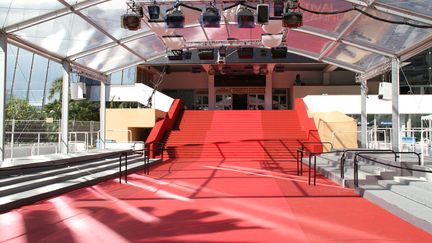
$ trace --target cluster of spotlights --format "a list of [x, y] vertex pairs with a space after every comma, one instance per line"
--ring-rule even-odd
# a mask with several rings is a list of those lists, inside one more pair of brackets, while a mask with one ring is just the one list
[[[258, 4], [256, 7], [245, 4], [243, 0], [223, 10], [226, 10], [237, 7], [236, 14], [237, 27], [242, 28], [254, 28], [256, 23], [264, 25], [268, 24], [270, 17], [269, 10], [271, 5], [267, 4]], [[171, 8], [167, 10], [162, 20], [161, 15], [161, 9], [154, 0], [154, 4], [145, 6], [148, 14], [146, 17], [151, 21], [165, 21], [167, 28], [184, 28], [186, 17], [182, 8], [187, 8], [201, 12], [203, 10], [178, 2]], [[273, 4], [273, 15], [272, 19], [278, 19], [282, 22], [283, 27], [292, 28], [296, 28], [302, 26], [303, 18], [302, 14], [298, 9], [298, 0], [276, 0]], [[141, 28], [141, 20], [145, 15], [143, 6], [138, 6], [133, 2], [128, 5], [130, 12], [121, 16], [121, 21], [122, 27], [131, 30], [137, 30]], [[202, 12], [200, 18], [200, 22], [203, 27], [208, 28], [216, 28], [220, 27], [221, 17], [220, 11], [213, 3]]]

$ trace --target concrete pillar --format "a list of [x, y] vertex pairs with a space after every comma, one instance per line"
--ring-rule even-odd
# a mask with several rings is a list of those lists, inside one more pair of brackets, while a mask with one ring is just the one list
[[65, 62], [63, 64], [64, 72], [63, 70], [62, 92], [62, 98], [61, 96], [62, 101], [61, 114], [61, 137], [60, 150], [62, 154], [67, 154], [69, 151], [68, 135], [69, 131], [68, 127], [69, 113], [69, 88], [70, 76], [71, 68], [69, 63]]
[[[411, 114], [408, 114], [407, 120], [406, 123], [406, 128], [407, 130], [411, 130], [412, 128], [412, 119]], [[408, 136], [411, 137], [415, 136], [414, 135], [412, 132], [408, 132]]]
[[[105, 149], [106, 137], [106, 85], [104, 82], [100, 82], [100, 119], [99, 142], [100, 149]], [[110, 80], [110, 79], [111, 78], [107, 79]]]
[[265, 110], [272, 110], [272, 104], [273, 80], [273, 72], [269, 70], [268, 71], [266, 75], [266, 79], [265, 96]]
[[400, 139], [400, 121], [399, 104], [400, 84], [399, 75], [400, 63], [399, 59], [393, 57], [392, 62], [392, 73], [391, 71], [392, 77], [392, 149], [395, 151], [399, 151]]
[[6, 79], [7, 57], [7, 38], [5, 34], [1, 32], [0, 33], [0, 164], [4, 161], [5, 153], [5, 120], [6, 116], [5, 112], [6, 100]]
[[367, 148], [367, 95], [368, 93], [367, 80], [361, 80], [361, 86], [360, 84], [361, 94], [361, 130], [360, 134], [361, 138], [360, 139], [362, 148]]
[[216, 106], [216, 99], [215, 94], [216, 96], [215, 89], [215, 75], [212, 75], [208, 74], [208, 99], [209, 105], [208, 103], [209, 109], [210, 110], [214, 110]]

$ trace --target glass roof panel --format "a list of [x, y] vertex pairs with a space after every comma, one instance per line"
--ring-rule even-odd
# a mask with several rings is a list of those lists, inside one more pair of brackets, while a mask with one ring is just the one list
[[[305, 26], [309, 26], [321, 29], [331, 34], [336, 36], [344, 30], [358, 13], [359, 12], [353, 11], [347, 13], [332, 15], [319, 15], [303, 11], [303, 22]], [[328, 12], [344, 10], [352, 8], [352, 4], [348, 2], [337, 0], [301, 0], [301, 6], [307, 9], [319, 12]]]
[[85, 21], [80, 17], [74, 14], [69, 14], [53, 20], [45, 22], [35, 26], [16, 32], [16, 35], [49, 51], [65, 56], [69, 56], [101, 45], [113, 41]]
[[370, 52], [351, 46], [341, 43], [339, 43], [328, 53], [327, 58], [339, 61], [339, 62], [351, 64], [355, 66], [359, 67], [360, 70], [368, 70], [373, 67], [377, 65], [386, 61], [386, 57], [381, 55]]
[[197, 25], [199, 26], [176, 29], [176, 33], [180, 35], [183, 35], [184, 39], [188, 42], [201, 41], [207, 41], [207, 39], [205, 35], [201, 26], [199, 25]]
[[207, 35], [210, 40], [226, 40], [228, 37], [228, 33], [226, 27], [225, 29], [225, 25], [221, 24], [222, 25], [218, 28], [204, 28], [205, 31]]
[[27, 20], [31, 18], [39, 16], [46, 13], [65, 8], [65, 6], [55, 0], [45, 0], [31, 1], [31, 4], [29, 4], [29, 0], [0, 0], [0, 23], [2, 27], [6, 27], [6, 26]]
[[140, 60], [139, 58], [128, 51], [124, 48], [120, 46], [118, 46], [99, 52], [95, 54], [83, 57], [76, 60], [77, 62], [86, 66], [103, 72], [108, 71], [115, 68], [126, 65], [130, 63], [136, 62]]
[[83, 10], [81, 12], [92, 20], [106, 31], [116, 38], [119, 39], [142, 32], [145, 32], [149, 30], [149, 28], [146, 24], [142, 23], [140, 31], [131, 31], [121, 28], [120, 16], [124, 14], [126, 10], [125, 0], [111, 0]]
[[234, 38], [241, 40], [260, 40], [261, 38], [261, 34], [265, 33], [264, 32], [261, 27], [257, 25], [255, 28], [238, 28], [237, 25], [231, 24], [227, 25], [229, 33], [229, 37]]
[[294, 31], [290, 30], [287, 35], [286, 44], [289, 48], [293, 47], [294, 48], [308, 51], [318, 55], [332, 42], [331, 40], [305, 33], [297, 31]]
[[165, 52], [165, 46], [163, 42], [156, 36], [154, 35], [150, 35], [152, 36], [148, 36], [129, 42], [125, 43], [125, 45], [134, 50], [141, 55], [147, 58], [157, 55], [157, 53]]
[[378, 2], [386, 4], [392, 6], [397, 7], [415, 12], [417, 12], [432, 17], [432, 5], [430, 0], [417, 0], [413, 1], [403, 0], [379, 0]]
[[[432, 29], [426, 29], [416, 28], [405, 25], [398, 25], [376, 20], [364, 15], [362, 15], [357, 21], [355, 25], [348, 30], [344, 38], [350, 40], [375, 45], [383, 49], [387, 49], [395, 53], [397, 53], [417, 43], [432, 34]], [[386, 19], [396, 21], [404, 21], [402, 18], [390, 15], [374, 10], [368, 10], [369, 13], [375, 16]]]

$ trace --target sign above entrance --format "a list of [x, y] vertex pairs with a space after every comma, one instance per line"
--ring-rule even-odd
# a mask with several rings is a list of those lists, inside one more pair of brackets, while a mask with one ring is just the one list
[[229, 88], [223, 87], [225, 88], [218, 88], [216, 89], [216, 93], [223, 94], [221, 93], [239, 94], [264, 94], [265, 92], [265, 88], [257, 87], [249, 88], [237, 87], [233, 88]]

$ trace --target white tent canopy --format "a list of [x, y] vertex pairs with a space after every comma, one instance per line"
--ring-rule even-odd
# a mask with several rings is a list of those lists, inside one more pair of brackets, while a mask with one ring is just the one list
[[[160, 28], [150, 23], [144, 17], [141, 30], [131, 32], [120, 27], [120, 16], [126, 12], [126, 0], [46, 0], [32, 1], [30, 5], [28, 0], [0, 0], [0, 23], [9, 43], [22, 47], [59, 62], [70, 62], [73, 69], [92, 74], [101, 78], [113, 72], [164, 56], [166, 52], [166, 46], [160, 35]], [[402, 61], [432, 46], [432, 29], [385, 22], [372, 18], [368, 15], [391, 21], [407, 22], [411, 24], [423, 26], [432, 26], [432, 5], [429, 0], [408, 1], [398, 0], [300, 0], [301, 6], [312, 11], [323, 12], [340, 11], [355, 7], [365, 12], [353, 11], [332, 15], [322, 15], [304, 11], [304, 26], [297, 29], [288, 29], [284, 31], [285, 37], [284, 43], [288, 48], [289, 52], [350, 70], [361, 74], [374, 73], [388, 66], [389, 58], [397, 57]], [[237, 28], [233, 11], [229, 10], [223, 11], [221, 28], [203, 28], [199, 23], [199, 12], [184, 8], [186, 19], [186, 27], [169, 31], [184, 37], [186, 46], [194, 46], [205, 45], [216, 41], [223, 42], [234, 38], [245, 43], [261, 42], [261, 34], [266, 32], [258, 25], [252, 29]], [[182, 0], [181, 2], [204, 10], [213, 1]], [[161, 7], [163, 14], [175, 1], [156, 1]], [[216, 1], [216, 6], [222, 9], [237, 1]], [[153, 1], [136, 0], [138, 4], [155, 2]], [[253, 6], [260, 1], [246, 1]]]

